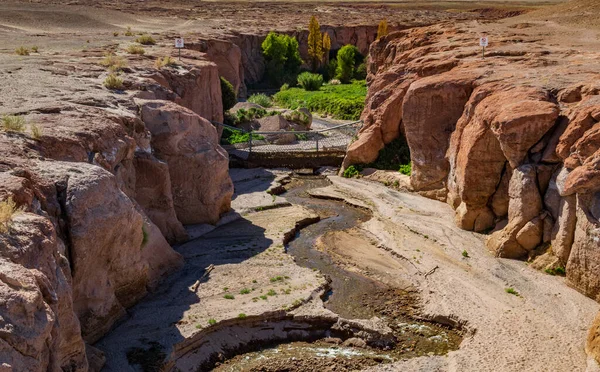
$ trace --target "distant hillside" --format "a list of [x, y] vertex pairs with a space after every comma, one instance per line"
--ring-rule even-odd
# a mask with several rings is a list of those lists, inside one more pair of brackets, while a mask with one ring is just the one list
[[528, 16], [537, 20], [551, 20], [563, 24], [571, 24], [587, 28], [600, 28], [600, 0], [573, 0], [568, 2], [545, 8], [529, 13]]

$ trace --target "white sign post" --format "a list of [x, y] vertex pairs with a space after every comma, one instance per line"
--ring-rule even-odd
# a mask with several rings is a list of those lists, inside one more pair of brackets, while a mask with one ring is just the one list
[[484, 35], [485, 36], [480, 37], [480, 39], [479, 43], [482, 48], [482, 57], [485, 58], [485, 49], [488, 45], [489, 41], [488, 37]]
[[182, 38], [176, 38], [175, 41], [175, 47], [178, 49], [179, 53], [179, 60], [181, 60], [181, 49], [184, 48], [184, 39]]

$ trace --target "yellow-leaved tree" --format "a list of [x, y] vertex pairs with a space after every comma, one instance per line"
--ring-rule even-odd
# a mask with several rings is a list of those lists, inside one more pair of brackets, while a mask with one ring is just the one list
[[388, 33], [388, 26], [387, 21], [388, 20], [384, 19], [382, 20], [381, 20], [378, 26], [377, 39], [379, 39], [384, 36], [386, 36]]
[[323, 57], [323, 46], [319, 23], [315, 16], [312, 16], [310, 20], [309, 26], [308, 45], [308, 55], [311, 62], [313, 72], [316, 71]]
[[330, 37], [327, 33], [323, 33], [322, 43], [323, 55], [323, 59], [321, 60], [326, 61], [327, 59], [327, 57], [331, 49], [331, 41]]

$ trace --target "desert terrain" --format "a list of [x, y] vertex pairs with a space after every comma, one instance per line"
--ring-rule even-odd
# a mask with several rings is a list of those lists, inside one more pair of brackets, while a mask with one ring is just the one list
[[[600, 371], [600, 340], [600, 68], [600, 2], [595, 0], [551, 1], [297, 2], [77, 1], [11, 1], [0, 4], [0, 316], [0, 371], [537, 371]], [[295, 38], [304, 63], [310, 58], [308, 21], [314, 15], [330, 39], [331, 61], [342, 47], [352, 44], [364, 60], [366, 89], [358, 132], [344, 133], [349, 144], [337, 166], [265, 167], [232, 153], [251, 150], [253, 134], [225, 125], [239, 107], [269, 110], [269, 117], [251, 118], [248, 125], [271, 134], [274, 129], [301, 148], [310, 148], [304, 134], [350, 122], [315, 109], [299, 121], [292, 117], [305, 108], [262, 106], [244, 101], [263, 89], [272, 67], [261, 46], [270, 31]], [[225, 130], [238, 130], [250, 140], [223, 143]], [[226, 108], [225, 91], [229, 89], [241, 103]], [[490, 40], [484, 56], [478, 41], [483, 34]], [[185, 39], [185, 49], [176, 50], [174, 40]], [[346, 85], [331, 79], [321, 88]], [[377, 35], [384, 18], [390, 31]], [[410, 158], [408, 164], [397, 161], [401, 152]], [[257, 146], [270, 140], [257, 135]]]

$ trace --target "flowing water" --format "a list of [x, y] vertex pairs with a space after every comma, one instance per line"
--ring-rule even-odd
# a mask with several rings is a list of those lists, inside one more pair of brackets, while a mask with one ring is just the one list
[[287, 252], [294, 256], [298, 265], [320, 271], [330, 279], [331, 290], [323, 298], [325, 307], [347, 319], [368, 319], [376, 316], [384, 320], [393, 331], [397, 346], [391, 350], [381, 350], [340, 345], [331, 340], [321, 340], [313, 343], [293, 342], [276, 345], [254, 352], [238, 355], [214, 369], [221, 371], [319, 371], [332, 368], [339, 371], [354, 370], [381, 363], [388, 363], [401, 359], [425, 355], [442, 355], [459, 347], [462, 337], [459, 331], [437, 323], [418, 320], [414, 316], [418, 311], [417, 294], [397, 289], [358, 274], [344, 270], [327, 254], [314, 248], [317, 239], [327, 233], [350, 229], [371, 218], [370, 211], [357, 208], [340, 201], [311, 198], [305, 190], [329, 186], [326, 178], [315, 176], [295, 176], [285, 187], [286, 191], [282, 196], [292, 203], [302, 205], [320, 215], [322, 220], [301, 230], [286, 246]]

